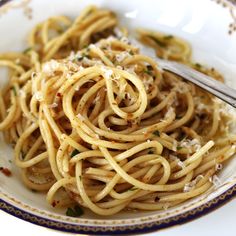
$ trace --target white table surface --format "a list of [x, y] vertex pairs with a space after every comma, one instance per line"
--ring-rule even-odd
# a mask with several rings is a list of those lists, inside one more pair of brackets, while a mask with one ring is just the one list
[[[203, 236], [207, 235], [222, 236], [236, 236], [236, 198], [222, 207], [205, 216], [191, 222], [185, 224], [160, 231], [156, 233], [147, 234], [147, 236], [152, 236], [156, 235], [161, 236], [189, 236], [187, 235], [196, 236]], [[1, 231], [0, 235], [16, 235], [16, 233], [21, 234], [25, 236], [62, 236], [67, 234], [51, 230], [38, 226], [32, 224], [21, 220], [5, 213], [6, 212], [0, 211], [0, 225]], [[72, 235], [71, 233], [66, 235]]]

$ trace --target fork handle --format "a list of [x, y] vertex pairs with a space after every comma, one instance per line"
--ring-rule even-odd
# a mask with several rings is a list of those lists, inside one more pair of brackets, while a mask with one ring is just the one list
[[226, 102], [227, 103], [236, 108], [236, 90], [231, 88], [228, 86], [214, 79], [185, 65], [175, 62], [173, 62], [161, 60], [162, 61], [158, 61], [158, 63], [162, 69], [166, 70], [182, 77], [182, 78], [187, 80], [202, 88], [207, 91]]

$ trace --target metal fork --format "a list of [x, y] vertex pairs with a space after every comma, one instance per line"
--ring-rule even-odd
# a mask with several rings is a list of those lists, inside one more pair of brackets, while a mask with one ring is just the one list
[[139, 41], [132, 37], [131, 36], [131, 41], [140, 48], [141, 53], [145, 55], [149, 56], [156, 61], [159, 67], [165, 70], [173, 73], [193, 83], [198, 86], [207, 91], [229, 104], [235, 108], [236, 108], [236, 90], [210, 77], [185, 65], [177, 62], [162, 59], [157, 57], [155, 52], [152, 48], [146, 47], [143, 46]]
[[236, 108], [236, 90], [212, 78], [206, 75], [187, 66], [179, 63], [161, 59], [156, 59], [156, 60], [159, 66], [163, 69], [173, 73], [191, 82], [209, 92], [232, 106]]

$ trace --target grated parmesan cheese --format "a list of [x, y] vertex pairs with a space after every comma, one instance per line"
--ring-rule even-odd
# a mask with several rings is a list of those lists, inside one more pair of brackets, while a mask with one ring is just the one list
[[215, 170], [218, 171], [216, 170], [220, 170], [224, 167], [223, 166], [221, 163], [217, 163], [215, 166]]
[[187, 139], [184, 140], [180, 142], [180, 146], [183, 147], [196, 151], [199, 151], [201, 148], [200, 142], [196, 139], [191, 140]]
[[125, 52], [122, 52], [118, 54], [117, 53], [115, 57], [118, 62], [120, 62], [127, 58], [131, 56], [127, 51], [123, 51]]
[[51, 60], [43, 65], [42, 70], [45, 74], [49, 76], [53, 75], [56, 70], [58, 69], [60, 64], [55, 60], [51, 59], [53, 60]]
[[85, 119], [79, 112], [77, 116], [81, 121], [84, 121]]
[[200, 180], [204, 178], [204, 176], [202, 175], [198, 175], [194, 180], [190, 182], [185, 184], [183, 191], [184, 192], [189, 192], [194, 189], [196, 185]]
[[48, 108], [53, 108], [58, 107], [58, 103], [54, 102], [54, 103], [48, 105]]
[[179, 166], [183, 169], [186, 167], [184, 163], [185, 162], [183, 162], [177, 157], [171, 154], [172, 155], [169, 155], [170, 160], [176, 161], [178, 166]]
[[121, 31], [118, 27], [115, 27], [114, 30], [114, 32], [117, 38], [119, 38], [123, 37], [123, 33]]
[[151, 85], [153, 85], [153, 78], [152, 77], [148, 77], [148, 78], [143, 80], [143, 82], [146, 92], [148, 90]]
[[177, 151], [177, 146], [178, 144], [176, 140], [175, 139], [172, 145], [172, 149], [173, 151]]
[[221, 185], [221, 181], [217, 175], [214, 175], [210, 177], [209, 179], [210, 183], [211, 181], [215, 187], [219, 187]]
[[88, 48], [91, 49], [97, 49], [97, 46], [94, 44], [90, 44]]
[[26, 98], [26, 94], [24, 90], [20, 89], [19, 92], [19, 93], [22, 98]]
[[170, 107], [166, 113], [164, 119], [168, 119], [174, 112], [174, 108], [172, 107]]
[[38, 91], [34, 94], [34, 98], [39, 101], [43, 101], [43, 96], [42, 92]]
[[101, 69], [104, 73], [104, 75], [106, 79], [110, 79], [113, 73], [113, 70], [109, 69], [105, 68], [107, 67], [102, 66]]

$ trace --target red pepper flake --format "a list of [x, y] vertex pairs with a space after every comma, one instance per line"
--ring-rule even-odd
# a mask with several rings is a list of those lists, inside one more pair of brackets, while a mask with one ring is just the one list
[[11, 171], [7, 168], [1, 167], [0, 166], [0, 171], [6, 176], [8, 177], [12, 175]]
[[217, 160], [219, 162], [225, 161], [224, 160], [224, 155], [222, 155], [218, 157]]
[[133, 118], [133, 114], [132, 113], [128, 113], [127, 116], [127, 120], [131, 120]]
[[53, 200], [52, 204], [50, 204], [54, 207], [56, 207], [56, 205], [57, 205], [61, 202], [57, 200]]
[[56, 95], [58, 97], [62, 97], [62, 94], [58, 92]]

